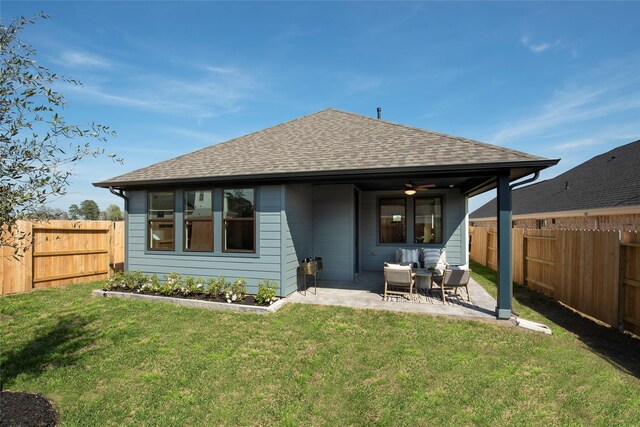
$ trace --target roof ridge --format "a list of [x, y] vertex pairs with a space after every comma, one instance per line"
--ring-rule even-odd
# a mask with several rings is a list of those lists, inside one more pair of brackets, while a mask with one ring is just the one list
[[500, 151], [513, 154], [523, 155], [529, 158], [539, 158], [539, 156], [530, 155], [526, 153], [497, 145], [457, 136], [445, 133], [417, 127], [381, 119], [379, 119], [351, 112], [328, 107], [325, 111], [331, 110], [342, 113], [379, 122], [383, 122], [392, 125], [421, 132], [434, 134], [440, 136], [453, 139], [465, 143], [469, 143], [494, 149]]

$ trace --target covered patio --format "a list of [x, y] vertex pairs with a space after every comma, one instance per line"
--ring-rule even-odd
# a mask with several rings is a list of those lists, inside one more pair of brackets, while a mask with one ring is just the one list
[[470, 318], [481, 320], [495, 320], [495, 314], [496, 300], [489, 295], [485, 290], [472, 279], [469, 283], [470, 302], [466, 298], [466, 294], [463, 289], [457, 296], [448, 290], [443, 304], [440, 294], [434, 291], [430, 292], [421, 291], [413, 301], [401, 296], [396, 296], [384, 298], [384, 276], [382, 272], [374, 271], [365, 271], [358, 275], [356, 281], [318, 281], [317, 289], [313, 287], [313, 283], [310, 278], [310, 287], [305, 291], [295, 292], [288, 297], [291, 302], [299, 303], [340, 306], [363, 309], [372, 309], [405, 312], [421, 314]]

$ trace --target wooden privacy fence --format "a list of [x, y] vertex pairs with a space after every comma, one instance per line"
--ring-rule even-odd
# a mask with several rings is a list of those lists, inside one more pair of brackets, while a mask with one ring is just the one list
[[[638, 232], [628, 231], [521, 229], [512, 229], [513, 258], [512, 265], [514, 282], [525, 285], [550, 296], [579, 311], [615, 327], [640, 335], [640, 237]], [[473, 261], [497, 270], [497, 234], [495, 229], [480, 227], [470, 227], [471, 243], [470, 255]]]
[[97, 280], [105, 279], [115, 270], [122, 270], [124, 262], [124, 222], [55, 220], [43, 222], [18, 221], [17, 230], [29, 236], [23, 242], [27, 250], [16, 260], [13, 248], [5, 247], [1, 248], [0, 271], [0, 294], [24, 292], [33, 289], [72, 283], [80, 283]]

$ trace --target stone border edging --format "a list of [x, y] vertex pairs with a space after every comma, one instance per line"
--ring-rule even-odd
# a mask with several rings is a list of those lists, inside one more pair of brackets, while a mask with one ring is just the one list
[[156, 302], [172, 303], [173, 305], [213, 310], [242, 312], [246, 312], [260, 314], [266, 314], [275, 312], [289, 302], [287, 298], [282, 298], [269, 306], [256, 306], [200, 300], [169, 297], [134, 293], [111, 291], [106, 291], [97, 289], [92, 291], [93, 297], [112, 297], [134, 299]]

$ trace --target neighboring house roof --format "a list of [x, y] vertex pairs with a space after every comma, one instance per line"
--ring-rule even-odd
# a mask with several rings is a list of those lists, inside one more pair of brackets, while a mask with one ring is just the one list
[[305, 174], [321, 174], [338, 171], [371, 171], [396, 168], [427, 167], [454, 165], [494, 164], [507, 165], [511, 163], [528, 164], [539, 169], [557, 163], [552, 160], [497, 146], [333, 109], [327, 109], [240, 137], [118, 176], [95, 184], [102, 187], [143, 185], [212, 178]]
[[[552, 179], [547, 180], [513, 191], [512, 196], [513, 216], [540, 213], [574, 211], [586, 211], [609, 208], [620, 208], [632, 206], [640, 206], [640, 139], [599, 155]], [[496, 218], [496, 198], [471, 213], [471, 219], [488, 218]]]

